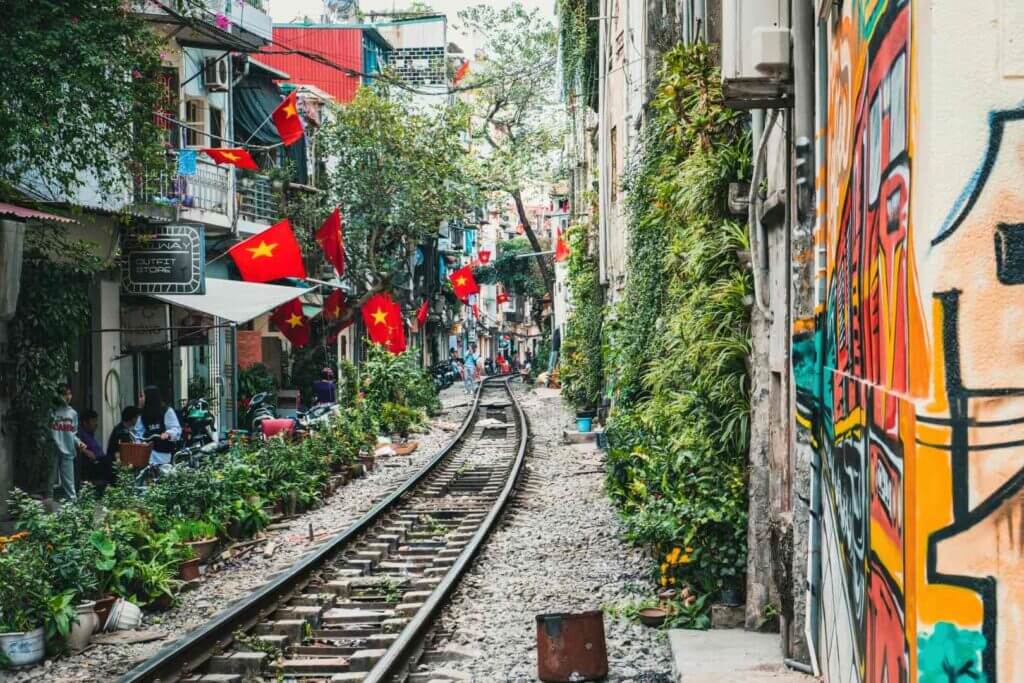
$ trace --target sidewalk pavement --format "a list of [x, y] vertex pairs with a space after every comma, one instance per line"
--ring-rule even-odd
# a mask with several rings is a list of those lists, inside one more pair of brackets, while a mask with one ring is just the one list
[[724, 683], [728, 682], [759, 683], [813, 683], [820, 679], [792, 670], [785, 666], [780, 650], [779, 634], [750, 632], [739, 629], [697, 630], [671, 629], [668, 633], [673, 662], [673, 672], [677, 683]]

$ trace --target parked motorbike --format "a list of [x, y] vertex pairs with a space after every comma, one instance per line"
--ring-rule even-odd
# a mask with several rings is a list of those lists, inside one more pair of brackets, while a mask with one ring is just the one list
[[204, 398], [190, 399], [179, 416], [179, 420], [183, 428], [183, 440], [188, 447], [200, 447], [210, 443], [216, 443], [220, 440], [218, 432], [215, 428], [216, 418], [210, 410], [208, 401]]
[[272, 403], [270, 394], [267, 392], [260, 392], [251, 397], [246, 412], [243, 424], [249, 427], [249, 434], [262, 434], [262, 424], [264, 420], [276, 418], [276, 406]]

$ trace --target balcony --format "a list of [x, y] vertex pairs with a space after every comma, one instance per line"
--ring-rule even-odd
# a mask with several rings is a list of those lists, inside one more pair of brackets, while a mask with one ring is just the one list
[[[151, 22], [177, 26], [175, 34], [178, 41], [199, 47], [214, 48], [229, 48], [245, 52], [258, 50], [272, 38], [272, 20], [266, 8], [269, 3], [265, 0], [244, 0], [240, 2], [219, 0], [164, 0], [160, 5], [150, 0], [133, 0], [132, 5], [135, 12]], [[209, 28], [202, 30], [192, 25], [196, 19], [209, 24]], [[218, 23], [219, 14], [228, 20], [229, 24], [223, 25]], [[171, 9], [172, 13], [165, 12], [161, 5], [165, 5]]]
[[249, 173], [243, 173], [238, 180], [238, 197], [239, 231], [244, 232], [255, 232], [275, 222], [279, 217], [278, 202], [273, 193], [272, 181], [266, 176]]
[[181, 176], [176, 173], [176, 165], [172, 165], [163, 171], [137, 180], [135, 184], [135, 204], [143, 214], [153, 218], [179, 219], [183, 221], [199, 222], [214, 227], [230, 228], [233, 218], [231, 169], [201, 160], [197, 160], [195, 176]]

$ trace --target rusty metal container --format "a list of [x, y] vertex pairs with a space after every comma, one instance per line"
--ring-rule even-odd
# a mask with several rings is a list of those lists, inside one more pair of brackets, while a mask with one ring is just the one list
[[546, 683], [567, 683], [571, 681], [587, 681], [602, 680], [608, 676], [608, 660], [603, 622], [603, 613], [599, 611], [590, 611], [577, 614], [568, 613], [536, 615], [537, 636], [538, 678]]

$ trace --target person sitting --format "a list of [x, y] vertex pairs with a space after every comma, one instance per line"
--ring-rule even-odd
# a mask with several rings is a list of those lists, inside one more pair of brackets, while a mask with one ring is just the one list
[[321, 373], [321, 378], [313, 383], [314, 405], [332, 404], [336, 402], [336, 386], [334, 380], [334, 374], [331, 369], [324, 367]]
[[145, 388], [141, 398], [140, 415], [132, 431], [139, 440], [151, 440], [153, 447], [150, 457], [150, 464], [170, 464], [172, 456], [182, 432], [180, 424], [174, 410], [163, 403], [159, 388], [153, 384]]
[[123, 443], [133, 443], [137, 440], [133, 432], [133, 428], [137, 421], [139, 416], [139, 410], [134, 406], [126, 406], [121, 413], [121, 422], [114, 427], [108, 439], [106, 453], [111, 463], [118, 461], [119, 446]]
[[113, 461], [104, 450], [96, 438], [96, 430], [98, 426], [98, 413], [92, 409], [88, 409], [82, 412], [77, 438], [85, 444], [85, 448], [79, 452], [79, 460], [81, 480], [93, 483], [97, 490], [98, 495], [102, 495], [106, 486], [114, 482], [113, 467]]

